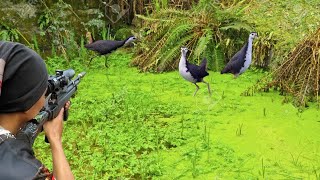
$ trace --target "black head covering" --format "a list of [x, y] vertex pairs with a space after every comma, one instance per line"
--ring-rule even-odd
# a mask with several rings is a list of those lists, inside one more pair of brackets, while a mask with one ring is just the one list
[[44, 93], [47, 87], [48, 73], [44, 62], [42, 58], [35, 52], [29, 48], [19, 43], [0, 41], [0, 113], [21, 112], [25, 111], [31, 108], [40, 98]]

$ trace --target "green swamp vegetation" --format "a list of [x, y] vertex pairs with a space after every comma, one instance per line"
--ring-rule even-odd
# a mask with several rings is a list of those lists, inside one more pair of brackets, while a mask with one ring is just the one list
[[[293, 3], [288, 0], [257, 0], [211, 1], [206, 0], [192, 1], [143, 0], [130, 1], [134, 18], [125, 16], [126, 20], [113, 24], [106, 20], [104, 9], [100, 2], [67, 0], [63, 1], [21, 0], [11, 0], [0, 4], [0, 39], [5, 40], [18, 41], [28, 45], [43, 56], [51, 74], [57, 69], [75, 68], [76, 72], [87, 71], [86, 75], [79, 87], [77, 95], [73, 98], [68, 121], [65, 124], [63, 142], [68, 160], [77, 179], [316, 179], [320, 179], [320, 117], [318, 96], [319, 82], [319, 39], [320, 16], [318, 12], [320, 4], [317, 0], [298, 0]], [[192, 96], [196, 86], [183, 80], [177, 71], [181, 45], [191, 48], [190, 61], [197, 63], [204, 57], [209, 59], [209, 76], [204, 79], [211, 84], [212, 96], [208, 95], [205, 84], [201, 84], [197, 96]], [[89, 58], [94, 55], [84, 48], [86, 31], [91, 31], [97, 39], [121, 39], [132, 33], [140, 39], [133, 48], [122, 48], [108, 57], [109, 67], [104, 67], [105, 57], [96, 58], [88, 67]], [[250, 31], [257, 31], [260, 37], [254, 42], [254, 61], [250, 69], [238, 78], [233, 80], [232, 75], [221, 75], [219, 71], [229, 59], [245, 42]], [[36, 141], [34, 149], [38, 158], [52, 170], [50, 149], [42, 134]], [[299, 73], [295, 74], [295, 66], [299, 67]], [[127, 1], [120, 2], [122, 9]], [[303, 103], [295, 103], [303, 97]], [[287, 87], [295, 92], [285, 91]]]
[[[104, 69], [104, 58], [96, 59], [94, 68], [87, 69], [87, 75], [79, 87], [79, 91], [73, 102], [69, 120], [65, 123], [64, 140], [67, 155], [76, 177], [80, 179], [115, 179], [119, 178], [140, 179], [210, 179], [214, 178], [229, 179], [309, 179], [315, 179], [319, 177], [320, 160], [319, 155], [319, 122], [320, 114], [316, 106], [312, 106], [302, 111], [286, 101], [286, 97], [279, 95], [279, 91], [271, 91], [267, 93], [256, 93], [252, 96], [240, 95], [266, 73], [252, 69], [235, 80], [231, 75], [222, 76], [219, 72], [210, 71], [210, 75], [206, 80], [211, 84], [213, 95], [209, 97], [205, 84], [200, 84], [200, 89], [196, 97], [192, 97], [195, 86], [183, 81], [176, 71], [158, 74], [148, 73], [141, 73], [134, 67], [127, 67], [133, 55], [121, 51], [113, 54], [108, 58], [110, 65], [109, 69]], [[49, 147], [43, 143], [43, 137], [38, 137], [36, 145], [37, 153], [46, 164], [50, 165]]]

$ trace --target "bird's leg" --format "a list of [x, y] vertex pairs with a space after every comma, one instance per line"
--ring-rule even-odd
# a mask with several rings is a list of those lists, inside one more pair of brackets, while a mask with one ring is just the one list
[[97, 55], [91, 58], [90, 59], [88, 66], [90, 66], [92, 60], [98, 56], [100, 55]]
[[108, 55], [105, 55], [105, 67], [107, 67], [108, 69], [109, 65], [107, 59], [108, 61]]
[[201, 81], [206, 84], [207, 84], [208, 91], [210, 96], [211, 96], [211, 92], [209, 83], [204, 81], [204, 80]]
[[234, 74], [234, 79], [236, 79], [239, 75], [240, 74]]
[[198, 90], [199, 90], [199, 86], [195, 83], [193, 84], [195, 84], [197, 88], [196, 91], [195, 91], [193, 96], [195, 96]]

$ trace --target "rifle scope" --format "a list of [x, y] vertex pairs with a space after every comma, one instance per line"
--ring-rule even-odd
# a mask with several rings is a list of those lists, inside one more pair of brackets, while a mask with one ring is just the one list
[[68, 86], [69, 81], [74, 77], [75, 73], [76, 72], [72, 69], [69, 69], [65, 70], [56, 70], [56, 74], [54, 75], [50, 75], [48, 79], [48, 86], [46, 94], [46, 96], [52, 93], [57, 92], [61, 89], [63, 89], [67, 84]]

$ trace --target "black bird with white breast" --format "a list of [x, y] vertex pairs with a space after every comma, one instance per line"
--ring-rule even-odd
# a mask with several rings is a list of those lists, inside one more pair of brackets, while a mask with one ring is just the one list
[[251, 32], [253, 33], [250, 33], [248, 40], [245, 44], [241, 49], [241, 50], [236, 53], [227, 64], [223, 70], [222, 69], [221, 74], [227, 73], [231, 73], [233, 74], [235, 78], [246, 71], [250, 65], [252, 60], [252, 47], [254, 38], [258, 37], [257, 33], [255, 32]]
[[206, 84], [207, 84], [209, 94], [211, 95], [210, 87], [209, 83], [206, 82], [202, 79], [205, 77], [209, 75], [210, 74], [206, 71], [207, 67], [207, 60], [204, 58], [199, 66], [189, 63], [187, 59], [187, 54], [188, 50], [186, 47], [182, 47], [181, 50], [181, 56], [179, 64], [179, 72], [182, 77], [186, 80], [195, 84], [197, 89], [196, 90], [193, 96], [195, 96], [199, 88], [199, 86], [195, 83], [202, 82]]
[[[125, 46], [136, 40], [136, 37], [132, 36], [131, 36], [126, 39], [121, 41], [111, 40], [99, 40], [95, 41], [91, 33], [89, 32], [87, 32], [86, 36], [88, 39], [89, 43], [85, 45], [85, 48], [96, 52], [100, 54], [99, 55], [105, 55], [109, 54], [114, 51], [121, 47]], [[94, 57], [93, 58], [91, 58], [89, 65], [91, 62], [91, 61]], [[96, 57], [98, 56], [94, 56]]]

